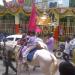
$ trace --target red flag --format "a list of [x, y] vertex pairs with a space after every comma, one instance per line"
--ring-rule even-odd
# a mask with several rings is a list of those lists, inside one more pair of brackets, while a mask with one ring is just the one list
[[36, 10], [34, 2], [32, 5], [32, 10], [29, 22], [28, 30], [31, 31], [35, 31], [36, 27]]

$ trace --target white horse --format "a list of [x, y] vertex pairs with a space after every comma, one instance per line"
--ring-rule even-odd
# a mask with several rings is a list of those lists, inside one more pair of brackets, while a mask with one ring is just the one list
[[[41, 70], [44, 74], [45, 75], [54, 75], [57, 69], [57, 60], [55, 56], [53, 56], [55, 55], [51, 53], [47, 50], [43, 49], [39, 50], [37, 50], [34, 55], [32, 61], [30, 62], [27, 61], [26, 63], [29, 65], [38, 66], [40, 66]], [[15, 51], [16, 57], [17, 67], [19, 67], [20, 69], [19, 62], [20, 62], [18, 58], [19, 53], [18, 55], [19, 52], [18, 51], [20, 47], [18, 46], [16, 46]], [[16, 74], [19, 75], [19, 73]], [[51, 66], [52, 66], [52, 67], [51, 68]]]

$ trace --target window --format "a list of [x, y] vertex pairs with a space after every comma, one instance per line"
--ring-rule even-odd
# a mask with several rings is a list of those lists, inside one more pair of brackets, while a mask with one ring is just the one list
[[13, 38], [7, 38], [7, 41], [13, 41], [15, 39]]
[[57, 2], [50, 2], [49, 5], [50, 8], [55, 7], [57, 7]]
[[3, 32], [12, 33], [10, 34], [15, 33], [15, 16], [14, 16], [10, 14], [7, 14], [3, 16], [0, 16], [0, 32]]
[[15, 41], [19, 40], [21, 38], [16, 38]]

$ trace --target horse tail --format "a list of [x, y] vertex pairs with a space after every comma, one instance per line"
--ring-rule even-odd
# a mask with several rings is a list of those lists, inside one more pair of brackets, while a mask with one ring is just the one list
[[52, 52], [51, 54], [50, 52], [50, 55], [52, 58], [54, 64], [57, 65], [57, 59]]
[[54, 54], [51, 53], [50, 56], [52, 57], [52, 61], [51, 70], [52, 75], [54, 75], [56, 72], [58, 68], [58, 63], [57, 59], [54, 55]]

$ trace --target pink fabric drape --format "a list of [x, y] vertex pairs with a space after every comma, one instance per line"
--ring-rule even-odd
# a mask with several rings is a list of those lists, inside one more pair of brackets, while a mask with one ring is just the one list
[[39, 32], [38, 33], [42, 32], [42, 29], [41, 28], [37, 26], [35, 32]]

